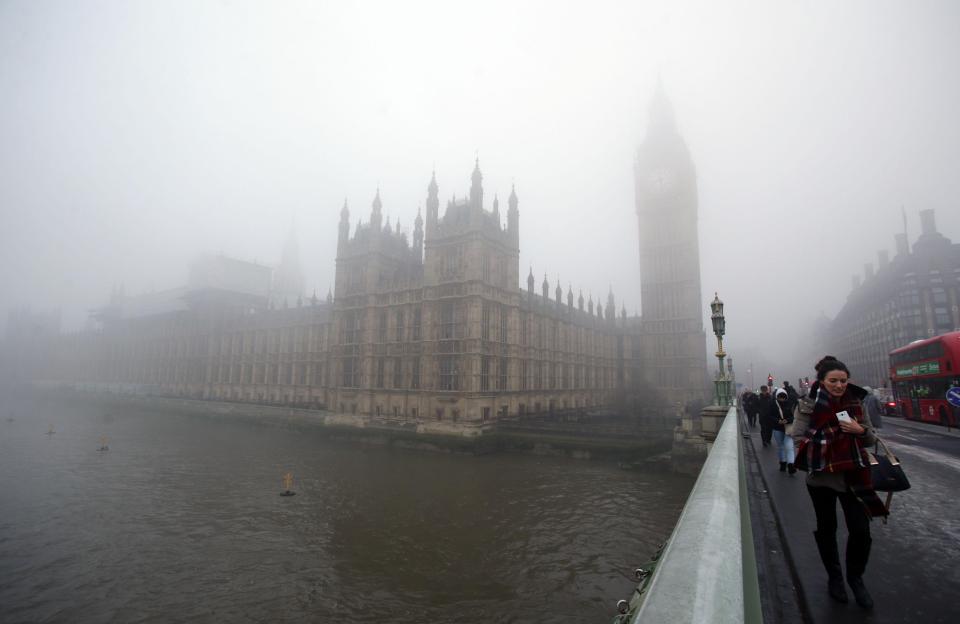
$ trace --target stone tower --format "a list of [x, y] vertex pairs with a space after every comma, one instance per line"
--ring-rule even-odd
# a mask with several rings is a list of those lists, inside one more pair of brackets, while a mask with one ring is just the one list
[[274, 270], [271, 291], [271, 300], [273, 304], [279, 306], [284, 304], [295, 305], [298, 300], [302, 300], [304, 292], [304, 279], [300, 263], [300, 258], [295, 225], [291, 224], [290, 231], [283, 248], [280, 265]]
[[701, 295], [697, 214], [698, 208], [696, 172], [688, 149], [677, 128], [672, 108], [659, 82], [651, 105], [647, 135], [638, 149], [635, 167], [636, 208], [638, 217], [644, 371], [648, 381], [659, 388], [671, 402], [684, 404], [706, 399], [708, 384], [705, 336], [702, 321], [704, 304]]

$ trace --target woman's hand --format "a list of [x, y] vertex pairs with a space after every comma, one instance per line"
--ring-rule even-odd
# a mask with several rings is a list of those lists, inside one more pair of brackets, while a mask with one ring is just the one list
[[846, 433], [857, 435], [861, 435], [866, 431], [864, 427], [854, 420], [846, 421], [841, 420], [839, 423], [840, 429]]

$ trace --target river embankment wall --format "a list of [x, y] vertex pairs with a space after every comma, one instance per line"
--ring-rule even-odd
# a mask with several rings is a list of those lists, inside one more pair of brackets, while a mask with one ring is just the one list
[[579, 422], [574, 426], [552, 425], [547, 427], [521, 422], [475, 424], [438, 421], [407, 421], [292, 407], [156, 396], [131, 395], [60, 388], [34, 388], [29, 393], [53, 399], [91, 403], [108, 412], [129, 409], [166, 414], [171, 413], [211, 419], [304, 431], [317, 431], [328, 437], [354, 443], [433, 452], [481, 454], [515, 452], [593, 460], [611, 460], [626, 466], [647, 465], [649, 459], [671, 450], [672, 428], [652, 426], [631, 431], [626, 428], [613, 432], [607, 427], [591, 428], [590, 423]]

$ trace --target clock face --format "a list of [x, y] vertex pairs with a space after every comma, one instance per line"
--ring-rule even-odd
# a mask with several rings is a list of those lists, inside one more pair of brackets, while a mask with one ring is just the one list
[[676, 180], [676, 176], [671, 170], [664, 168], [656, 168], [649, 173], [647, 179], [647, 187], [651, 193], [657, 194], [661, 194], [669, 192], [675, 188]]

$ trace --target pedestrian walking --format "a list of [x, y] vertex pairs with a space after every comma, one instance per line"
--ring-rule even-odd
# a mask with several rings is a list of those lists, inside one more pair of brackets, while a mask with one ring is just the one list
[[783, 381], [783, 388], [786, 392], [790, 403], [791, 411], [795, 408], [797, 403], [799, 399], [799, 394], [795, 388], [787, 381]]
[[796, 470], [794, 463], [794, 445], [792, 437], [788, 435], [786, 429], [794, 422], [793, 405], [786, 390], [778, 388], [775, 393], [775, 400], [770, 403], [769, 412], [766, 416], [771, 424], [773, 437], [777, 444], [778, 450], [779, 468], [780, 472], [787, 472], [791, 475], [795, 474]]
[[796, 467], [809, 472], [805, 483], [816, 514], [817, 527], [814, 536], [820, 556], [828, 575], [828, 593], [835, 601], [846, 603], [848, 599], [844, 586], [836, 537], [837, 523], [836, 504], [840, 502], [848, 532], [845, 561], [847, 582], [858, 604], [865, 609], [873, 608], [873, 600], [865, 586], [863, 579], [871, 547], [870, 522], [872, 517], [887, 516], [887, 510], [872, 487], [866, 448], [876, 442], [872, 424], [862, 402], [866, 394], [865, 390], [849, 382], [850, 372], [847, 366], [832, 356], [826, 356], [816, 364], [817, 377], [808, 396], [801, 399], [796, 412], [794, 435], [797, 444]]
[[863, 389], [868, 393], [863, 402], [868, 414], [874, 429], [882, 429], [882, 406], [881, 401], [876, 391], [869, 386], [864, 386]]
[[757, 409], [759, 416], [761, 431], [761, 438], [763, 447], [769, 446], [772, 436], [772, 424], [768, 416], [772, 400], [768, 386], [761, 386], [758, 398]]
[[745, 413], [747, 417], [749, 426], [751, 429], [755, 428], [758, 414], [758, 407], [759, 405], [758, 396], [753, 392], [749, 390], [743, 394], [742, 401]]

